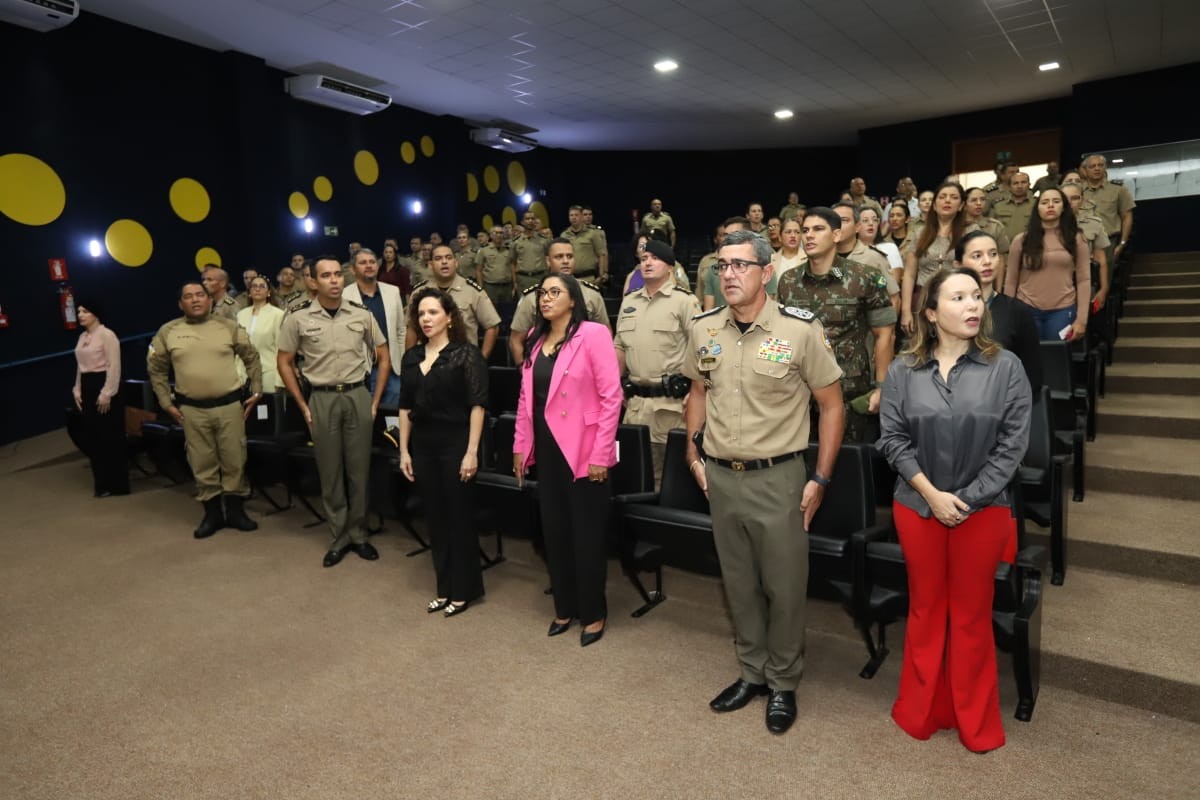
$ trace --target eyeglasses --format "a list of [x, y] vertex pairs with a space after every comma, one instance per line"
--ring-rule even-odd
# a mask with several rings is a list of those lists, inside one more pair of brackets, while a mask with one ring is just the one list
[[720, 261], [715, 264], [715, 269], [719, 274], [729, 270], [738, 275], [742, 275], [746, 273], [750, 267], [754, 266], [761, 267], [766, 265], [758, 262], [748, 261], [740, 259], [734, 259], [727, 262]]
[[647, 249], [645, 244], [639, 244], [636, 249], [637, 249], [637, 252], [643, 252]]
[[544, 297], [548, 297], [552, 300], [556, 300], [565, 293], [565, 289], [558, 287], [552, 287], [547, 289], [538, 289], [536, 293], [539, 299]]

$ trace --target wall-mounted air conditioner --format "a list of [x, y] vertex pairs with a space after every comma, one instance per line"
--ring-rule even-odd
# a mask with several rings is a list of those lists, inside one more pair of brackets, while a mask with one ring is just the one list
[[472, 142], [494, 149], [512, 153], [518, 153], [530, 151], [536, 147], [538, 143], [533, 139], [501, 128], [491, 127], [471, 129], [470, 138]]
[[79, 6], [76, 0], [0, 0], [0, 22], [6, 22], [43, 32], [60, 28], [75, 20], [79, 14]]
[[309, 74], [285, 78], [285, 88], [288, 94], [303, 101], [335, 108], [359, 115], [375, 113], [388, 107], [391, 103], [390, 96], [374, 90], [352, 84], [338, 79], [316, 74]]

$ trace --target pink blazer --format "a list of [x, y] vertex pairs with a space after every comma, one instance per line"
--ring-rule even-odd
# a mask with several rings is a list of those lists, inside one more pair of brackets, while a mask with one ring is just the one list
[[[619, 369], [611, 335], [606, 326], [584, 320], [575, 334], [561, 349], [555, 361], [546, 408], [546, 422], [576, 479], [587, 477], [589, 464], [610, 467], [617, 463], [616, 436], [622, 402]], [[534, 462], [534, 410], [532, 360], [522, 371], [513, 452], [523, 455], [526, 468]], [[529, 351], [536, 354], [541, 345], [540, 338]]]

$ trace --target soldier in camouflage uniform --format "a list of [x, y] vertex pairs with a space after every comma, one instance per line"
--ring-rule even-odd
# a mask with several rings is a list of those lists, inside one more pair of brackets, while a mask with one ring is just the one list
[[[823, 325], [842, 373], [841, 386], [846, 407], [845, 442], [874, 442], [879, 436], [878, 408], [880, 387], [893, 357], [894, 327], [897, 317], [888, 295], [886, 278], [876, 270], [838, 255], [835, 248], [842, 235], [842, 219], [830, 208], [811, 208], [802, 222], [802, 241], [809, 260], [786, 272], [778, 281], [779, 304], [811, 311]], [[867, 347], [868, 332], [874, 335], [874, 374], [871, 369], [872, 359]]]

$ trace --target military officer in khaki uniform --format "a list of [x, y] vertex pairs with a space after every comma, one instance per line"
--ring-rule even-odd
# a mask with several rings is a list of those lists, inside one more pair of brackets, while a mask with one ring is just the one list
[[[497, 340], [501, 317], [481, 285], [458, 273], [457, 260], [449, 246], [442, 244], [434, 248], [432, 258], [433, 275], [431, 284], [449, 293], [453, 298], [461, 313], [466, 330], [467, 341], [479, 347], [485, 359], [489, 358]], [[416, 345], [416, 335], [410, 326], [406, 338], [406, 350]], [[413, 293], [424, 286], [426, 281], [413, 285]], [[416, 313], [416, 308], [410, 308], [410, 316]], [[482, 343], [479, 337], [481, 329], [483, 333]]]
[[655, 230], [662, 230], [667, 236], [673, 249], [676, 242], [676, 227], [671, 215], [663, 211], [663, 203], [661, 199], [654, 198], [650, 205], [651, 209], [650, 213], [643, 215], [639, 227], [639, 232], [648, 234]]
[[[368, 540], [365, 525], [373, 421], [386, 388], [391, 366], [387, 339], [367, 307], [344, 299], [342, 271], [335, 256], [318, 257], [313, 266], [318, 296], [285, 316], [278, 338], [278, 372], [309, 427], [322, 489], [322, 503], [333, 541], [323, 560], [324, 567], [334, 567], [351, 549], [365, 560], [376, 560], [380, 554]], [[306, 399], [293, 372], [297, 355], [304, 357], [306, 377], [311, 384], [311, 395]], [[366, 390], [367, 376], [373, 367], [367, 355], [372, 353], [378, 370], [374, 397]]]
[[1059, 165], [1057, 161], [1051, 161], [1047, 163], [1047, 173], [1041, 178], [1033, 184], [1032, 191], [1035, 196], [1047, 188], [1058, 188], [1062, 177], [1059, 171]]
[[622, 298], [614, 344], [622, 374], [626, 408], [624, 423], [647, 425], [650, 429], [652, 457], [656, 482], [661, 482], [665, 446], [669, 430], [683, 427], [683, 398], [690, 389], [690, 381], [682, 373], [682, 365], [689, 352], [689, 336], [692, 318], [701, 312], [700, 302], [691, 292], [675, 283], [672, 276], [675, 253], [665, 242], [650, 240], [642, 254], [640, 268], [645, 284]]
[[228, 272], [212, 264], [206, 266], [202, 273], [202, 284], [212, 299], [211, 311], [212, 315], [236, 321], [236, 315], [240, 309], [235, 299], [228, 294]]
[[[894, 299], [894, 307], [899, 308], [899, 299], [900, 288], [892, 274], [890, 263], [884, 253], [859, 241], [856, 234], [859, 211], [850, 203], [838, 203], [832, 209], [841, 221], [841, 235], [836, 242], [837, 254], [848, 260], [870, 268], [880, 273], [884, 278], [888, 296]], [[805, 240], [802, 224], [802, 248]], [[805, 247], [806, 257], [810, 254]], [[813, 212], [808, 210], [806, 217]]]
[[476, 281], [483, 286], [485, 293], [495, 306], [511, 302], [516, 294], [518, 282], [510, 250], [505, 243], [503, 227], [492, 226], [489, 243], [477, 249], [474, 273]]
[[570, 240], [573, 246], [575, 258], [575, 277], [582, 280], [595, 280], [603, 283], [608, 278], [608, 255], [605, 237], [595, 229], [587, 227], [584, 219], [582, 206], [574, 205], [569, 208], [570, 226], [562, 232], [561, 237]]
[[[771, 249], [767, 238], [749, 231], [727, 232], [718, 263], [724, 296], [729, 304], [695, 317], [691, 333], [691, 351], [682, 369], [693, 381], [686, 412], [689, 468], [709, 499], [713, 532], [734, 627], [741, 677], [709, 703], [716, 712], [741, 709], [755, 697], [769, 694], [765, 724], [773, 733], [784, 733], [796, 719], [795, 691], [804, 667], [808, 546], [807, 529], [823, 498], [842, 440], [843, 404], [839, 380], [841, 373], [820, 323], [809, 312], [769, 302], [765, 286], [772, 276]], [[803, 454], [809, 443], [809, 400], [814, 397], [820, 410], [819, 447], [814, 475], [807, 476]], [[704, 461], [691, 436], [703, 430]]]
[[602, 227], [593, 223], [594, 215], [593, 209], [588, 205], [581, 206], [584, 225], [588, 228], [596, 231], [602, 238], [605, 251], [607, 252], [607, 235]]
[[299, 278], [299, 272], [302, 268], [304, 261], [302, 257], [298, 267], [286, 266], [281, 269], [277, 276], [278, 287], [275, 296], [278, 300], [277, 304], [281, 309], [286, 310], [304, 296], [305, 290]]
[[1104, 230], [1104, 224], [1101, 218], [1092, 211], [1084, 206], [1081, 184], [1067, 183], [1060, 188], [1075, 214], [1079, 231], [1089, 246], [1092, 260], [1096, 264], [1093, 277], [1093, 301], [1098, 309], [1104, 309], [1109, 292], [1111, 277], [1108, 265], [1108, 253], [1111, 248], [1111, 241]]
[[[894, 331], [897, 315], [888, 294], [885, 277], [879, 271], [843, 257], [836, 249], [846, 232], [839, 214], [826, 208], [812, 208], [802, 222], [801, 234], [808, 259], [779, 279], [778, 298], [780, 304], [804, 309], [813, 313], [822, 324], [842, 372], [841, 387], [845, 403], [845, 440], [870, 444], [879, 438], [880, 389], [894, 355]], [[868, 333], [873, 341], [873, 352], [868, 351]]]
[[778, 215], [782, 223], [786, 223], [789, 219], [794, 219], [806, 208], [799, 203], [799, 197], [797, 192], [791, 192], [788, 196], [788, 201], [786, 205], [782, 207]]
[[860, 177], [854, 177], [850, 183], [849, 190], [851, 197], [851, 202], [855, 209], [860, 212], [866, 208], [873, 208], [877, 213], [880, 219], [884, 219], [884, 213], [880, 204], [872, 198], [866, 195], [866, 187], [865, 180]]
[[[229, 319], [211, 314], [212, 300], [204, 285], [193, 281], [180, 287], [179, 306], [184, 316], [163, 325], [152, 340], [147, 357], [147, 371], [160, 406], [184, 431], [187, 454], [196, 484], [197, 498], [204, 504], [205, 516], [193, 536], [204, 539], [227, 525], [246, 532], [258, 528], [245, 514], [243, 504], [250, 491], [245, 475], [246, 449], [245, 420], [262, 393], [262, 371], [259, 357], [245, 330]], [[239, 358], [250, 381], [250, 398], [242, 401], [242, 380], [236, 367]], [[174, 396], [167, 380], [172, 369], [175, 377]]]
[[1010, 190], [1010, 182], [1013, 175], [1018, 171], [1019, 167], [1015, 162], [1007, 161], [997, 162], [995, 169], [997, 180], [983, 187], [987, 204], [984, 214], [993, 212], [996, 203], [1007, 198]]
[[1111, 244], [1108, 253], [1108, 264], [1115, 267], [1132, 232], [1133, 212], [1136, 205], [1129, 188], [1107, 180], [1106, 160], [1103, 155], [1093, 154], [1084, 159], [1082, 167], [1086, 184], [1083, 188], [1084, 204], [1090, 206], [1101, 220]]
[[1017, 172], [1010, 179], [1008, 196], [994, 204], [991, 215], [1003, 225], [1005, 234], [1010, 241], [1027, 230], [1029, 219], [1035, 207], [1035, 202], [1029, 191], [1030, 182], [1028, 174]]
[[[525, 352], [525, 340], [528, 333], [537, 323], [539, 316], [536, 285], [523, 291], [515, 310], [510, 327], [509, 348], [515, 364], [523, 363]], [[573, 274], [575, 264], [573, 245], [569, 239], [559, 237], [546, 242], [546, 262], [549, 274]], [[581, 280], [579, 282], [584, 297], [588, 320], [607, 326], [610, 324], [604, 299], [598, 286], [590, 282]]]
[[539, 221], [535, 213], [527, 210], [522, 219], [522, 234], [510, 244], [512, 263], [517, 281], [517, 292], [520, 293], [532, 286], [537, 286], [547, 273], [545, 262], [545, 240], [538, 233]]

